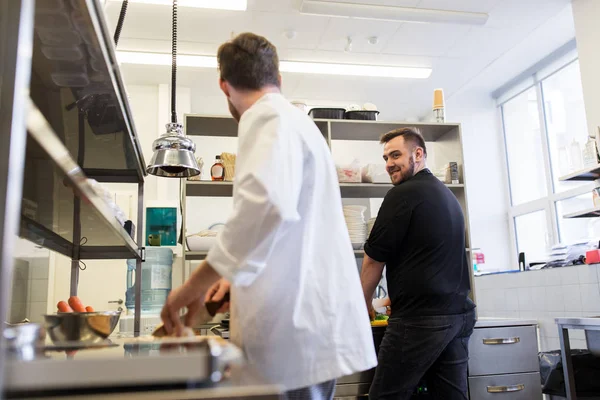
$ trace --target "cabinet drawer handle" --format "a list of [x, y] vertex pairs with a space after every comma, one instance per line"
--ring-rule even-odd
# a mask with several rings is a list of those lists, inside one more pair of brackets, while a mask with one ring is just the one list
[[520, 338], [518, 337], [511, 337], [509, 338], [497, 338], [483, 339], [483, 344], [486, 345], [491, 345], [510, 344], [515, 344], [520, 342]]
[[524, 384], [515, 384], [517, 385], [501, 386], [487, 386], [487, 392], [490, 393], [500, 393], [515, 392], [522, 391], [526, 388]]

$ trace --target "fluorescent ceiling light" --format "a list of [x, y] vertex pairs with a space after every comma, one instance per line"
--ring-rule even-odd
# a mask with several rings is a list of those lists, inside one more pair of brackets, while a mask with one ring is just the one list
[[[247, 0], [178, 0], [178, 7], [190, 7], [212, 9], [214, 9], [244, 11], [247, 9]], [[167, 5], [172, 6], [172, 0], [130, 0], [131, 3], [138, 3], [160, 5]], [[115, 1], [122, 1], [120, 0], [112, 0]]]
[[345, 64], [303, 62], [287, 61], [280, 61], [280, 70], [283, 72], [334, 75], [379, 77], [404, 78], [425, 79], [429, 77], [432, 71], [430, 68], [412, 67], [379, 66], [369, 65]]
[[[334, 75], [402, 78], [425, 79], [429, 77], [432, 71], [432, 68], [416, 67], [378, 66], [370, 65], [327, 63], [284, 61], [280, 61], [280, 72]], [[137, 52], [117, 51], [118, 62], [128, 64], [157, 65], [171, 66], [171, 55], [163, 53], [149, 53]], [[186, 55], [177, 55], [177, 66], [208, 68], [218, 68], [217, 58], [213, 56]]]
[[453, 11], [404, 7], [389, 6], [334, 2], [328, 2], [316, 0], [304, 0], [300, 9], [301, 13], [306, 14], [335, 17], [397, 21], [410, 22], [435, 23], [447, 23], [477, 25], [483, 25], [487, 22], [488, 14], [484, 13]]
[[[119, 63], [149, 65], [171, 65], [172, 59], [171, 54], [161, 53], [127, 52], [129, 51], [116, 51]], [[177, 58], [177, 65], [187, 67], [218, 68], [217, 58], [213, 56], [182, 55], [178, 53]]]

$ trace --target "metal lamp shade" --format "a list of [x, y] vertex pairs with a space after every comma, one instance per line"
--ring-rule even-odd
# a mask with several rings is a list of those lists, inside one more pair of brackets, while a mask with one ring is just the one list
[[149, 174], [161, 177], [185, 178], [201, 174], [194, 155], [195, 151], [195, 143], [191, 140], [183, 135], [182, 130], [182, 124], [171, 123], [166, 125], [167, 129], [167, 133], [154, 141], [153, 146], [154, 152], [151, 161], [146, 170]]

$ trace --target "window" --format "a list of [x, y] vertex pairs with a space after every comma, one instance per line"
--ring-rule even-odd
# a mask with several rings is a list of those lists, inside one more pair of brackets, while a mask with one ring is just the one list
[[556, 207], [558, 218], [559, 237], [561, 243], [574, 243], [591, 238], [595, 238], [600, 237], [600, 218], [562, 218], [562, 216], [572, 213], [579, 212], [591, 208], [591, 202], [589, 193], [584, 194], [556, 202]]
[[540, 150], [543, 144], [539, 121], [538, 101], [535, 88], [531, 88], [508, 102], [503, 107], [503, 114], [507, 153], [512, 204], [516, 205], [525, 203], [532, 200], [538, 199], [547, 195], [546, 181], [543, 154]]
[[544, 101], [545, 119], [552, 170], [554, 190], [558, 192], [580, 186], [586, 183], [578, 182], [559, 182], [560, 177], [583, 168], [581, 153], [588, 137], [583, 95], [578, 62], [573, 62], [560, 71], [549, 77], [541, 82]]
[[579, 67], [579, 62], [575, 60], [562, 65], [551, 74], [541, 79], [535, 74], [529, 87], [501, 104], [510, 192], [510, 213], [517, 251], [526, 253], [526, 260], [532, 261], [546, 258], [551, 247], [559, 243], [570, 244], [578, 241], [600, 237], [600, 219], [566, 219], [564, 215], [593, 207], [591, 192], [594, 185], [588, 182], [561, 182], [558, 178], [583, 168], [582, 151], [588, 139], [588, 134]]
[[543, 260], [547, 254], [548, 241], [547, 232], [546, 215], [544, 211], [535, 212], [515, 217], [515, 227], [519, 253], [524, 252], [527, 256], [527, 262], [539, 260]]

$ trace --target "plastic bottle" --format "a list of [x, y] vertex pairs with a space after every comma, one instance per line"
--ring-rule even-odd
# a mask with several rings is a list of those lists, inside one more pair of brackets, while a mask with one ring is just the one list
[[[160, 247], [153, 248], [147, 246], [146, 251], [145, 260], [142, 264], [141, 297], [141, 305], [142, 313], [150, 313], [154, 314], [160, 312], [172, 288], [172, 273], [173, 253], [172, 249]], [[134, 281], [136, 265], [136, 259], [129, 259], [127, 262], [127, 281], [126, 300], [125, 304], [128, 310], [133, 311], [135, 306], [135, 294]]]

